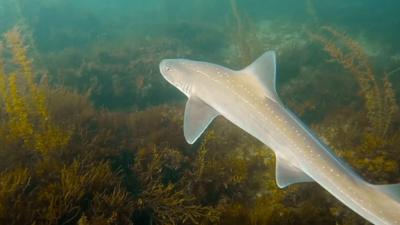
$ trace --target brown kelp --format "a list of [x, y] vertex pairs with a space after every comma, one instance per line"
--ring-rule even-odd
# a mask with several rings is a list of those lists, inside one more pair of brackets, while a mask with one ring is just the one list
[[52, 151], [56, 149], [61, 148], [69, 142], [69, 131], [61, 129], [51, 120], [47, 106], [45, 89], [35, 84], [35, 77], [31, 61], [28, 59], [26, 49], [22, 41], [21, 34], [17, 27], [5, 34], [6, 44], [13, 57], [11, 60], [15, 68], [5, 68], [4, 63], [0, 69], [2, 74], [0, 79], [2, 91], [1, 90], [2, 107], [4, 110], [2, 123], [1, 125], [3, 142], [18, 146], [22, 145], [23, 148], [39, 153], [39, 157], [44, 157]]
[[234, 17], [236, 26], [236, 29], [235, 34], [238, 47], [240, 54], [241, 61], [244, 63], [250, 63], [252, 59], [250, 45], [249, 47], [248, 41], [246, 36], [246, 30], [245, 32], [244, 26], [241, 15], [239, 13], [236, 0], [230, 0], [231, 7], [232, 13]]
[[[131, 224], [144, 220], [134, 216], [143, 213], [158, 224], [182, 224], [188, 222], [195, 224], [201, 221], [217, 221], [219, 213], [211, 206], [202, 206], [196, 197], [186, 190], [185, 186], [164, 181], [159, 175], [160, 171], [149, 168], [147, 164], [143, 164], [143, 151], [147, 152], [149, 163], [158, 167], [166, 165], [168, 158], [176, 157], [175, 151], [164, 151], [142, 147], [136, 154], [135, 147], [126, 136], [112, 136], [118, 132], [133, 134], [133, 130], [128, 126], [136, 124], [126, 122], [136, 120], [133, 115], [96, 112], [84, 97], [61, 88], [55, 89], [45, 85], [40, 85], [36, 82], [34, 70], [19, 30], [15, 28], [5, 35], [6, 49], [2, 48], [6, 54], [2, 57], [0, 86], [1, 90], [1, 141], [2, 166], [0, 176], [3, 182], [0, 186], [0, 224], [13, 224]], [[129, 150], [136, 158], [132, 165], [122, 163], [119, 157]], [[123, 118], [125, 126], [115, 123]], [[132, 180], [137, 181], [136, 185], [132, 185]], [[7, 57], [9, 52], [14, 58]], [[156, 156], [162, 152], [161, 158]], [[129, 176], [131, 180], [125, 180]]]
[[85, 54], [83, 54], [80, 48], [68, 48], [62, 51], [57, 51], [42, 55], [45, 69], [49, 72], [49, 80], [51, 84], [61, 85], [79, 91], [79, 93], [86, 94], [96, 106], [124, 110], [128, 107], [131, 109], [141, 109], [149, 106], [149, 102], [157, 103], [162, 103], [171, 99], [179, 99], [179, 96], [174, 95], [169, 92], [167, 87], [158, 77], [158, 62], [163, 58], [172, 55], [187, 56], [191, 51], [185, 46], [179, 46], [178, 41], [176, 40], [161, 37], [154, 40], [143, 40], [138, 38], [133, 41], [129, 39], [117, 40], [121, 44], [117, 46], [106, 43], [97, 43], [85, 48]]
[[[339, 113], [339, 112], [326, 118], [322, 124], [316, 125], [316, 129], [322, 132], [327, 142], [331, 144], [341, 156], [345, 158], [366, 177], [372, 181], [388, 182], [392, 182], [399, 169], [397, 157], [393, 158], [395, 152], [400, 141], [397, 134], [398, 130], [393, 125], [397, 123], [395, 115], [397, 114], [398, 108], [393, 88], [386, 74], [380, 83], [378, 78], [375, 74], [366, 54], [358, 43], [347, 35], [330, 27], [323, 27], [323, 31], [328, 33], [324, 35], [320, 34], [311, 34], [312, 39], [320, 43], [324, 46], [324, 50], [331, 56], [333, 60], [339, 62], [355, 79], [359, 87], [359, 92], [364, 100], [364, 105], [366, 113], [359, 112], [354, 114], [348, 109]], [[325, 35], [331, 35], [334, 39], [328, 39]], [[343, 121], [335, 125], [334, 121]], [[322, 128], [323, 124], [328, 127]]]
[[232, 41], [237, 57], [228, 60], [234, 61], [233, 66], [246, 66], [252, 62], [253, 58], [257, 56], [263, 48], [261, 46], [261, 42], [255, 33], [255, 29], [254, 24], [242, 15], [240, 11], [236, 0], [230, 0], [230, 5], [233, 17], [234, 23], [232, 33]]
[[[340, 63], [346, 70], [350, 71], [358, 83], [360, 89], [360, 93], [363, 97], [367, 111], [367, 117], [371, 127], [370, 128], [371, 132], [379, 136], [384, 137], [390, 127], [394, 114], [398, 111], [398, 107], [396, 101], [393, 89], [387, 75], [384, 76], [382, 85], [376, 80], [376, 76], [366, 54], [364, 52], [359, 44], [351, 38], [342, 32], [340, 32], [331, 27], [326, 26], [321, 28], [336, 39], [334, 40], [330, 40], [323, 35], [311, 34], [311, 37], [315, 40], [323, 44], [324, 50], [331, 55], [332, 59]], [[337, 42], [341, 42], [339, 46]]]
[[[9, 224], [50, 224], [65, 223], [76, 221], [82, 212], [82, 201], [90, 194], [93, 198], [93, 206], [97, 199], [110, 199], [112, 204], [116, 201], [128, 201], [115, 194], [121, 192], [118, 175], [112, 171], [107, 162], [87, 162], [74, 160], [70, 165], [67, 159], [64, 163], [60, 154], [70, 146], [75, 127], [56, 123], [51, 112], [48, 95], [51, 91], [45, 86], [38, 85], [35, 80], [35, 74], [20, 32], [17, 27], [5, 34], [5, 42], [13, 58], [2, 62], [1, 87], [1, 128], [2, 164], [1, 176], [3, 181], [1, 189], [1, 203], [2, 207], [1, 216], [1, 221], [5, 221]], [[102, 190], [96, 192], [96, 187]], [[99, 212], [102, 216], [107, 215]]]
[[171, 149], [156, 149], [154, 146], [153, 149], [143, 149], [138, 152], [135, 164], [133, 168], [139, 179], [143, 189], [138, 198], [136, 207], [140, 210], [146, 210], [152, 212], [156, 224], [178, 224], [187, 222], [195, 224], [199, 221], [207, 222], [204, 218], [211, 222], [216, 222], [219, 218], [219, 211], [212, 207], [202, 206], [198, 203], [199, 198], [191, 194], [190, 184], [190, 180], [182, 179], [175, 183], [170, 182], [166, 183], [162, 179], [168, 179], [165, 172], [177, 171], [181, 168], [184, 157], [181, 152]]
[[[211, 57], [243, 67], [248, 63], [240, 54], [212, 55], [197, 55], [186, 29], [190, 24], [179, 25], [186, 43], [172, 36], [112, 39], [94, 42], [87, 46], [32, 54], [32, 49], [26, 47], [26, 29], [16, 29], [3, 38], [0, 77], [0, 143], [2, 147], [0, 161], [0, 224], [239, 224], [360, 224], [364, 222], [324, 192], [316, 184], [300, 184], [281, 190], [275, 186], [275, 157], [266, 147], [222, 119], [217, 119], [198, 145], [190, 146], [186, 144], [182, 135], [183, 106], [180, 102], [181, 96], [173, 94], [166, 84], [159, 81], [158, 60], [165, 57]], [[289, 72], [308, 74], [289, 83], [283, 80], [280, 84], [283, 88], [288, 87], [300, 96], [293, 101], [303, 116], [313, 117], [316, 110], [325, 112], [317, 119], [312, 119], [313, 127], [335, 151], [372, 182], [396, 182], [400, 159], [397, 153], [400, 140], [398, 130], [399, 116], [387, 110], [388, 116], [377, 106], [368, 106], [362, 90], [359, 98], [350, 97], [352, 86], [343, 85], [344, 92], [333, 97], [352, 99], [346, 101], [349, 105], [334, 105], [324, 111], [320, 109], [327, 101], [324, 88], [352, 80], [358, 85], [358, 78], [348, 68], [340, 72], [351, 76], [336, 76], [336, 80], [321, 81], [319, 74], [335, 75], [330, 64], [317, 60], [311, 65], [303, 65], [305, 59], [322, 51], [300, 35], [288, 38], [304, 41], [306, 47], [298, 48], [286, 47], [280, 54], [281, 70], [290, 67]], [[242, 51], [251, 60], [271, 42], [260, 44], [251, 40], [259, 37], [256, 29], [244, 19], [245, 12], [231, 1], [235, 24], [233, 37], [217, 37], [234, 43], [237, 51]], [[394, 106], [395, 97], [389, 80], [394, 78], [393, 74], [381, 81], [372, 70], [374, 78], [361, 76], [373, 92], [375, 83], [381, 94], [373, 94], [372, 101], [388, 100], [384, 104]], [[326, 30], [323, 37], [332, 43], [347, 56], [353, 50], [335, 42], [340, 39]], [[32, 55], [35, 59], [48, 73], [40, 79], [34, 69]], [[136, 109], [141, 111], [131, 113], [94, 108], [92, 102], [99, 106], [105, 105], [113, 109]], [[302, 103], [301, 90], [315, 89], [321, 96], [309, 94]], [[291, 34], [293, 26], [288, 26], [272, 39], [281, 39], [284, 33]], [[214, 36], [205, 38], [196, 35], [196, 43], [206, 45]], [[67, 29], [58, 32], [71, 36], [86, 36]], [[358, 58], [354, 57], [355, 65], [364, 73]], [[374, 116], [385, 116], [378, 122], [370, 122]], [[57, 35], [47, 37], [59, 45]], [[273, 22], [273, 30], [285, 24]], [[79, 91], [72, 91], [54, 84], [67, 86]], [[158, 105], [175, 101], [177, 105]], [[329, 51], [325, 58], [332, 60]], [[369, 110], [377, 112], [364, 115]], [[245, 41], [242, 46], [239, 36]]]

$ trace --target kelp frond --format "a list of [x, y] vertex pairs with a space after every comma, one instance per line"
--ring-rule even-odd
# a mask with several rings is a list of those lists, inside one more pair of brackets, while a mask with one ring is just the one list
[[[1, 54], [0, 69], [0, 100], [1, 107], [5, 110], [4, 115], [5, 117], [2, 122], [1, 131], [7, 138], [7, 142], [18, 143], [22, 143], [26, 149], [34, 150], [41, 155], [45, 156], [52, 151], [63, 147], [68, 143], [70, 136], [70, 131], [59, 128], [55, 124], [50, 118], [47, 102], [48, 102], [45, 92], [46, 90], [35, 83], [35, 74], [33, 69], [32, 62], [28, 57], [28, 48], [24, 44], [20, 29], [17, 27], [5, 34], [5, 42], [13, 57], [12, 62], [5, 62], [3, 54]], [[6, 63], [10, 64], [8, 70], [15, 70], [8, 73], [5, 68]]]
[[244, 27], [241, 15], [240, 14], [238, 9], [236, 0], [230, 0], [231, 9], [235, 20], [236, 29], [234, 34], [237, 42], [239, 53], [240, 60], [243, 64], [247, 64], [251, 62], [252, 59], [251, 50], [247, 40], [246, 39]]
[[[360, 92], [364, 99], [365, 106], [367, 110], [367, 117], [371, 127], [371, 132], [382, 137], [386, 134], [392, 122], [393, 117], [398, 108], [396, 102], [393, 89], [387, 76], [383, 79], [383, 86], [376, 79], [372, 66], [369, 61], [367, 56], [360, 45], [354, 40], [344, 33], [338, 31], [331, 27], [325, 26], [321, 29], [327, 33], [327, 35], [319, 34], [310, 34], [311, 38], [324, 46], [324, 50], [336, 61], [339, 63], [354, 76], [360, 88]], [[334, 38], [332, 40], [326, 37], [328, 35]]]
[[[127, 192], [122, 188], [118, 174], [112, 171], [108, 162], [93, 163], [83, 160], [75, 160], [71, 165], [65, 166], [60, 172], [58, 181], [41, 188], [39, 195], [40, 202], [48, 206], [44, 211], [40, 213], [42, 219], [54, 223], [62, 221], [77, 221], [85, 208], [83, 204], [93, 204], [93, 206], [87, 210], [87, 214], [89, 214], [93, 217], [99, 216], [100, 213], [106, 211], [110, 208], [115, 209], [114, 206], [122, 206], [121, 211], [124, 211], [124, 216], [132, 214], [132, 203]], [[127, 206], [128, 210], [124, 210]]]
[[138, 198], [136, 207], [143, 210], [151, 210], [153, 218], [156, 224], [165, 224], [169, 225], [184, 224], [188, 222], [192, 224], [198, 224], [202, 221], [216, 222], [219, 217], [219, 211], [212, 207], [204, 206], [198, 203], [196, 197], [190, 193], [186, 186], [178, 183], [163, 183], [163, 174], [165, 173], [166, 167], [178, 169], [179, 159], [182, 158], [181, 153], [172, 149], [166, 149], [160, 150], [155, 147], [150, 151], [143, 148], [138, 154], [133, 169], [138, 176], [143, 189]]
[[31, 184], [31, 175], [27, 168], [17, 168], [16, 169], [2, 172], [0, 175], [0, 221], [12, 221], [17, 222], [13, 224], [22, 224], [22, 221], [32, 221], [33, 217], [33, 212], [29, 212], [27, 204], [33, 204], [26, 202], [26, 197], [29, 191]]

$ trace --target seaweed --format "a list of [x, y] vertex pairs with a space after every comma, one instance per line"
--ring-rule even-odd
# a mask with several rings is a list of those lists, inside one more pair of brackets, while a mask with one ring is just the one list
[[[325, 35], [317, 34], [311, 34], [312, 39], [320, 43], [324, 46], [324, 50], [331, 56], [333, 61], [340, 63], [343, 67], [351, 73], [357, 82], [360, 89], [360, 94], [364, 100], [364, 106], [367, 113], [360, 112], [350, 116], [349, 112], [336, 112], [335, 115], [325, 118], [326, 122], [331, 121], [343, 121], [340, 123], [330, 123], [330, 128], [325, 127], [323, 132], [320, 128], [325, 122], [323, 122], [315, 128], [322, 132], [324, 137], [328, 137], [326, 141], [332, 145], [339, 155], [345, 158], [365, 177], [372, 182], [388, 182], [392, 180], [399, 169], [398, 161], [391, 156], [397, 147], [395, 143], [399, 143], [398, 135], [396, 135], [397, 129], [394, 125], [398, 111], [398, 107], [395, 94], [387, 73], [384, 74], [381, 83], [377, 78], [367, 56], [360, 45], [354, 40], [345, 34], [330, 27], [321, 28], [336, 39], [328, 40]], [[364, 123], [363, 118], [367, 121], [365, 128], [361, 127]], [[347, 118], [340, 118], [346, 115]]]
[[5, 61], [0, 69], [2, 72], [0, 81], [2, 90], [1, 94], [3, 114], [3, 119], [1, 122], [2, 135], [3, 141], [12, 145], [21, 143], [25, 149], [39, 153], [40, 157], [44, 157], [54, 150], [64, 146], [68, 143], [70, 136], [70, 130], [63, 130], [58, 127], [50, 117], [48, 108], [46, 104], [47, 99], [45, 87], [38, 86], [34, 81], [35, 77], [31, 62], [27, 56], [27, 50], [23, 43], [19, 29], [17, 27], [6, 33], [5, 38], [8, 47], [13, 57], [11, 66], [15, 69], [11, 72], [6, 72]]
[[250, 21], [247, 17], [243, 16], [240, 11], [236, 0], [230, 0], [230, 6], [233, 17], [233, 28], [230, 32], [232, 33], [231, 41], [233, 46], [233, 51], [235, 52], [235, 56], [231, 56], [227, 60], [235, 67], [242, 66], [246, 66], [251, 63], [254, 59], [260, 52], [264, 50], [260, 38], [253, 34], [257, 34], [254, 22]]
[[[217, 119], [195, 145], [187, 146], [182, 133], [182, 97], [161, 79], [157, 67], [160, 59], [168, 57], [195, 57], [227, 62], [233, 66], [247, 65], [267, 45], [277, 45], [282, 74], [302, 74], [288, 83], [282, 78], [283, 97], [290, 96], [289, 105], [306, 120], [313, 122], [312, 127], [335, 151], [371, 182], [388, 183], [396, 182], [400, 159], [397, 153], [400, 142], [398, 109], [394, 90], [396, 69], [379, 78], [373, 67], [379, 68], [380, 64], [372, 62], [360, 45], [348, 35], [331, 28], [322, 28], [323, 33], [314, 34], [314, 41], [324, 46], [330, 61], [339, 62], [335, 64], [325, 64], [312, 44], [304, 39], [303, 31], [293, 32], [294, 25], [287, 25], [284, 20], [255, 23], [246, 18], [246, 13], [235, 0], [230, 0], [233, 27], [230, 36], [214, 37], [227, 31], [221, 28], [183, 22], [176, 25], [166, 25], [166, 31], [138, 38], [135, 33], [142, 35], [140, 28], [131, 33], [118, 31], [118, 37], [94, 37], [97, 27], [89, 34], [80, 30], [72, 23], [57, 30], [36, 25], [30, 33], [26, 21], [5, 35], [0, 46], [0, 164], [0, 224], [260, 224], [360, 224], [364, 221], [315, 184], [292, 185], [282, 191], [275, 185], [275, 157], [269, 149], [224, 119]], [[62, 10], [57, 1], [40, 2], [55, 10], [42, 18], [49, 18]], [[327, 93], [326, 89], [344, 83], [341, 94]], [[308, 14], [313, 17], [316, 13], [313, 0], [308, 0]], [[361, 99], [350, 96], [355, 85], [359, 87]], [[345, 67], [342, 72], [351, 76], [335, 76], [336, 66]], [[34, 47], [33, 33], [38, 40], [39, 52]], [[329, 75], [331, 79], [320, 79], [319, 74]], [[75, 21], [83, 21], [87, 16], [73, 14], [81, 17]], [[118, 28], [109, 28], [108, 33], [115, 32]], [[168, 4], [173, 14], [175, 8]], [[102, 24], [101, 17], [95, 24]], [[61, 32], [66, 37], [61, 40]], [[314, 61], [307, 65], [307, 60]]]
[[381, 137], [385, 136], [390, 126], [394, 115], [398, 110], [394, 93], [392, 86], [387, 76], [384, 77], [383, 81], [383, 85], [379, 84], [367, 56], [362, 49], [362, 47], [355, 41], [342, 32], [340, 32], [331, 27], [325, 26], [321, 28], [335, 38], [342, 45], [337, 45], [335, 41], [330, 40], [321, 35], [315, 34], [311, 34], [311, 37], [315, 40], [323, 44], [324, 50], [330, 54], [333, 60], [337, 61], [339, 63], [354, 76], [357, 81], [360, 88], [360, 92], [364, 99], [366, 110], [367, 108], [367, 117], [371, 127], [370, 132]]
[[48, 71], [49, 83], [53, 85], [61, 85], [70, 89], [76, 90], [80, 93], [88, 96], [91, 101], [99, 108], [105, 107], [109, 109], [122, 111], [143, 109], [150, 106], [170, 102], [176, 101], [181, 99], [177, 92], [172, 92], [170, 87], [166, 85], [165, 81], [159, 79], [158, 68], [158, 63], [163, 58], [172, 57], [172, 55], [183, 57], [191, 54], [191, 50], [184, 46], [180, 46], [177, 40], [169, 39], [162, 37], [150, 41], [133, 37], [134, 41], [130, 39], [114, 40], [120, 42], [119, 46], [111, 45], [107, 42], [94, 44], [86, 48], [84, 55], [80, 48], [69, 48], [64, 51], [54, 52], [42, 55], [43, 60], [42, 66]]
[[[13, 57], [12, 59], [3, 55], [0, 68], [1, 108], [1, 140], [3, 161], [0, 175], [2, 182], [0, 186], [0, 224], [134, 224], [145, 222], [134, 216], [146, 209], [151, 209], [151, 220], [155, 220], [159, 224], [196, 224], [202, 221], [216, 222], [219, 217], [219, 211], [212, 206], [201, 205], [195, 196], [188, 192], [185, 185], [181, 185], [179, 179], [168, 182], [162, 179], [157, 178], [159, 171], [154, 169], [166, 165], [171, 159], [179, 164], [179, 151], [167, 151], [158, 158], [157, 151], [149, 151], [148, 145], [133, 142], [130, 136], [146, 138], [149, 143], [157, 141], [144, 128], [155, 118], [165, 113], [164, 118], [172, 119], [163, 123], [176, 123], [173, 110], [169, 114], [167, 108], [154, 109], [152, 114], [139, 113], [135, 114], [96, 111], [86, 97], [62, 88], [57, 88], [37, 83], [33, 67], [19, 29], [15, 28], [6, 35], [6, 48]], [[142, 151], [150, 153], [148, 161], [154, 168], [141, 163]], [[124, 152], [132, 152], [136, 160], [120, 161]], [[128, 181], [123, 177], [130, 177], [138, 181], [137, 185], [132, 185], [132, 181]], [[144, 122], [142, 133], [138, 128], [138, 122]], [[154, 178], [148, 181], [147, 176]], [[161, 125], [154, 122], [155, 127]], [[137, 150], [141, 145], [143, 150]], [[162, 140], [157, 137], [161, 145]]]
[[[210, 206], [203, 206], [198, 203], [198, 197], [190, 193], [186, 185], [186, 181], [183, 179], [176, 183], [163, 181], [167, 167], [176, 171], [180, 166], [180, 159], [183, 157], [180, 152], [172, 149], [166, 149], [160, 150], [154, 147], [151, 151], [142, 149], [138, 154], [133, 168], [140, 181], [142, 190], [138, 197], [139, 199], [136, 206], [140, 210], [150, 212], [155, 224], [185, 224], [187, 221], [193, 224], [197, 224], [202, 221], [217, 222], [219, 218], [219, 211]], [[172, 159], [172, 164], [170, 164], [168, 159]]]
[[238, 47], [238, 48], [240, 52], [240, 60], [244, 63], [250, 63], [252, 59], [250, 46], [247, 42], [244, 29], [243, 26], [242, 18], [239, 13], [236, 0], [230, 0], [231, 9], [235, 20], [236, 28], [235, 34], [237, 39]]

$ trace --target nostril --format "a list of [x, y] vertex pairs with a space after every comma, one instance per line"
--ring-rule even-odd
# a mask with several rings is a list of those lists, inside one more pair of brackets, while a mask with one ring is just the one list
[[167, 66], [165, 67], [165, 71], [167, 71], [167, 72], [171, 70], [171, 67]]

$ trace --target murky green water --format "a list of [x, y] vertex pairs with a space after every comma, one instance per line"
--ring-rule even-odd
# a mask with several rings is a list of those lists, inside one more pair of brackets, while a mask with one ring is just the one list
[[[400, 128], [400, 114], [397, 106], [400, 98], [400, 1], [355, 0], [351, 1], [309, 0], [190, 0], [125, 0], [109, 1], [87, 0], [0, 0], [1, 67], [4, 72], [0, 109], [1, 180], [8, 181], [0, 185], [0, 224], [291, 224], [361, 224], [368, 223], [315, 184], [298, 184], [280, 191], [275, 185], [274, 156], [270, 150], [222, 118], [217, 120], [196, 145], [187, 145], [183, 138], [182, 121], [186, 97], [163, 79], [159, 71], [159, 62], [166, 58], [186, 58], [216, 63], [234, 69], [243, 68], [264, 52], [273, 49], [277, 54], [277, 89], [285, 105], [292, 110], [359, 174], [371, 183], [398, 183], [400, 179]], [[6, 34], [13, 30], [21, 35], [22, 46], [27, 46], [25, 54], [32, 64], [28, 72], [43, 95], [37, 94], [23, 77], [27, 74], [25, 64], [16, 58], [15, 45]], [[12, 89], [15, 75], [17, 89]], [[45, 106], [41, 106], [41, 95]]]

